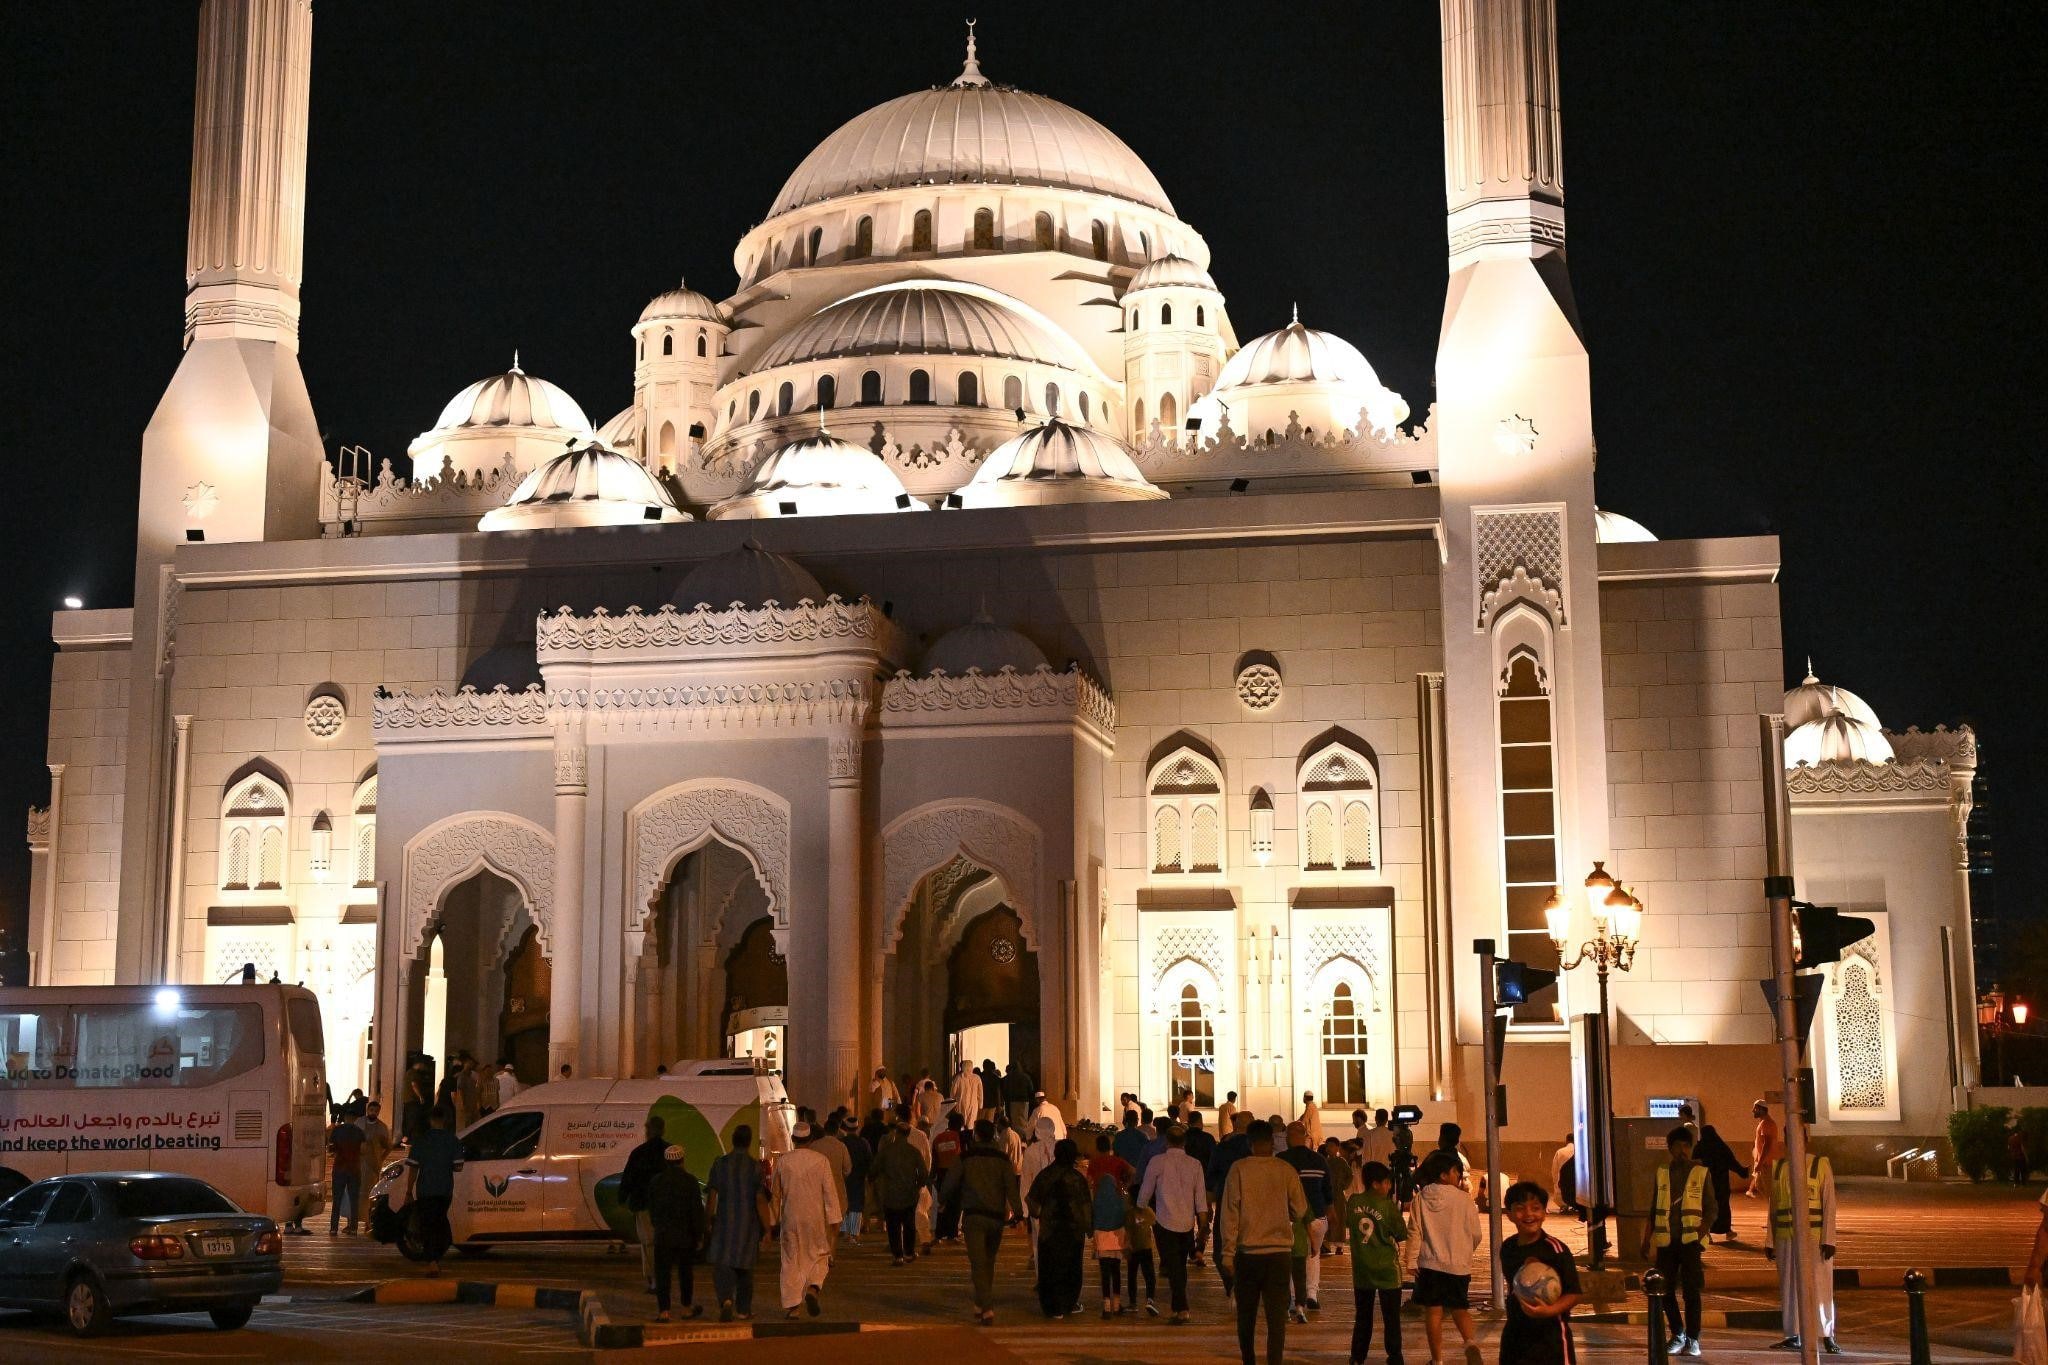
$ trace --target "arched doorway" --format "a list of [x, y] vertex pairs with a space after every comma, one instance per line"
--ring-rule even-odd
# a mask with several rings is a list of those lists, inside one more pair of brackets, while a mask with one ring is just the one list
[[[448, 1059], [466, 1053], [483, 1064], [511, 1056], [522, 1079], [535, 1084], [546, 1079], [548, 961], [542, 952], [533, 913], [517, 885], [485, 868], [449, 888], [441, 898], [409, 974], [410, 1019], [417, 1021], [413, 1047], [433, 1053], [437, 1076], [446, 1072]], [[539, 1031], [536, 1059], [525, 1065], [509, 1047], [518, 1039], [506, 1031], [507, 1022], [518, 1024], [521, 1036]], [[535, 1040], [524, 1036], [522, 1045], [531, 1050]]]
[[950, 1062], [963, 1058], [975, 1066], [991, 1059], [999, 1070], [1016, 1061], [1036, 1077], [1038, 1073], [1040, 984], [1037, 956], [1025, 943], [1020, 919], [1010, 907], [1001, 904], [978, 915], [962, 932], [947, 961], [945, 1027]]
[[645, 926], [639, 968], [641, 1016], [635, 1074], [650, 1074], [657, 1065], [725, 1056], [773, 1057], [778, 1070], [786, 1053], [788, 1001], [787, 967], [777, 943], [767, 894], [746, 855], [714, 837], [676, 863], [656, 899]]
[[510, 1060], [519, 1079], [526, 1084], [539, 1084], [547, 1080], [548, 1060], [551, 965], [541, 948], [537, 927], [529, 927], [504, 963], [504, 1001], [499, 1018], [499, 1057]]
[[882, 1002], [885, 1067], [910, 1074], [928, 1068], [936, 1075], [948, 1075], [961, 1057], [975, 1065], [992, 1060], [1000, 1071], [1014, 1062], [1035, 1080], [1041, 1080], [1041, 982], [1038, 958], [1001, 877], [963, 856], [920, 879], [884, 964]]
[[772, 920], [764, 915], [748, 924], [725, 960], [721, 1030], [724, 1056], [759, 1058], [779, 1072], [785, 1052], [789, 996], [786, 960], [776, 945]]

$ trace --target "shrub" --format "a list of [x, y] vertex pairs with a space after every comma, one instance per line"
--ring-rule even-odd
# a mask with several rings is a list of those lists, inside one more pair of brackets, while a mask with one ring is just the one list
[[1987, 1174], [2004, 1170], [2007, 1131], [2011, 1110], [2002, 1106], [1986, 1106], [1956, 1111], [1950, 1115], [1948, 1125], [1950, 1142], [1957, 1165], [1972, 1182], [1983, 1180]]
[[2027, 1107], [2017, 1111], [2018, 1121], [2030, 1167], [2034, 1169], [2048, 1168], [2048, 1107]]

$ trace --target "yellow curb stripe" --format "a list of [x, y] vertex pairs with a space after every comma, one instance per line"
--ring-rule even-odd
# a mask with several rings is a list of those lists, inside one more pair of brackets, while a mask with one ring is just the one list
[[513, 1284], [499, 1283], [496, 1288], [493, 1306], [500, 1308], [534, 1308], [539, 1286], [524, 1284]]

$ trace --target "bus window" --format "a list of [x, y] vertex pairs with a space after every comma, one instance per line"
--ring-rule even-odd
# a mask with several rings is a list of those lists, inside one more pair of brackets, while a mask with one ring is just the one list
[[324, 1056], [324, 1039], [318, 1001], [306, 998], [294, 998], [286, 1000], [286, 1016], [293, 1041], [301, 1055]]
[[14, 1009], [0, 1015], [0, 1037], [7, 1045], [6, 1071], [0, 1089], [156, 1088], [206, 1086], [258, 1068], [264, 1060], [262, 1005], [255, 1003], [163, 1008], [153, 1004], [73, 1004]]
[[537, 1146], [542, 1127], [543, 1112], [536, 1110], [504, 1114], [492, 1119], [470, 1132], [462, 1139], [465, 1159], [474, 1161], [523, 1159], [532, 1155]]

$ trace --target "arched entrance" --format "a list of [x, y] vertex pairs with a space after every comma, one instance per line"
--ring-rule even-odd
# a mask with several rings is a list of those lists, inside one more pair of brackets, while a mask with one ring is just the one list
[[680, 1060], [735, 1056], [773, 1057], [778, 1070], [787, 1051], [788, 977], [767, 893], [748, 856], [715, 836], [677, 861], [654, 901], [641, 937], [637, 1075]]
[[721, 1032], [724, 1056], [762, 1058], [772, 1070], [780, 1071], [785, 1056], [789, 997], [786, 959], [776, 947], [772, 921], [765, 915], [748, 924], [725, 959]]
[[445, 1073], [448, 1059], [466, 1053], [485, 1064], [510, 1056], [522, 1080], [535, 1084], [545, 1080], [549, 965], [541, 949], [534, 915], [518, 885], [485, 868], [450, 887], [441, 897], [409, 972], [409, 1018], [418, 1021], [413, 1047], [433, 1053], [437, 1075]]
[[1042, 1077], [1039, 959], [1002, 877], [964, 857], [958, 857], [919, 880], [884, 964], [882, 997], [884, 1065], [913, 1074], [922, 1068], [946, 1076], [962, 1056], [974, 1065], [992, 1059], [1000, 1070], [1015, 1062], [1035, 1080]]

